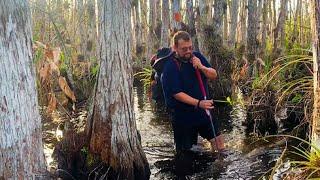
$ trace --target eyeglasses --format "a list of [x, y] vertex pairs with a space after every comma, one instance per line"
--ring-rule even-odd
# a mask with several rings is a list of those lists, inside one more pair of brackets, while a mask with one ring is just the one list
[[193, 47], [191, 46], [187, 47], [184, 47], [180, 49], [184, 52], [187, 52], [188, 50], [191, 51], [193, 50]]

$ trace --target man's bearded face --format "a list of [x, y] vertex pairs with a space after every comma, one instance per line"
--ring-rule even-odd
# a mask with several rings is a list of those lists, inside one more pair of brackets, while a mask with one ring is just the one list
[[176, 47], [175, 45], [175, 50], [179, 58], [184, 61], [189, 61], [192, 57], [193, 48], [192, 46], [192, 42], [191, 40], [187, 41], [186, 41], [182, 39], [180, 39], [179, 41], [178, 39], [178, 43]]

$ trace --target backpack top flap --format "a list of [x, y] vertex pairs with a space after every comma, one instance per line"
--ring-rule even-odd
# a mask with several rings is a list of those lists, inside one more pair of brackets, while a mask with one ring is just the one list
[[163, 68], [165, 63], [169, 56], [170, 57], [174, 52], [170, 49], [172, 48], [160, 48], [162, 49], [158, 49], [157, 54], [157, 58], [153, 64], [152, 66], [154, 70], [155, 69], [158, 72], [162, 72]]

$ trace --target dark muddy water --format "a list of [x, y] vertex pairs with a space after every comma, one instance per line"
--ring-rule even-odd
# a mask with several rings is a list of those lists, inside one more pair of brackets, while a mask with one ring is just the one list
[[[193, 162], [190, 168], [182, 168], [183, 170], [190, 171], [182, 175], [177, 170], [181, 164], [177, 165], [174, 161], [175, 157], [173, 133], [169, 116], [163, 109], [158, 110], [156, 105], [148, 100], [148, 96], [144, 93], [143, 86], [137, 81], [134, 87], [134, 105], [137, 127], [141, 134], [143, 147], [150, 165], [151, 171], [151, 179], [219, 179], [223, 180], [246, 179], [263, 179], [262, 176], [273, 167], [277, 159], [282, 153], [282, 147], [270, 147], [265, 143], [259, 142], [253, 143], [256, 139], [246, 132], [246, 128], [243, 124], [246, 117], [246, 113], [241, 103], [235, 104], [231, 110], [224, 110], [220, 107], [218, 115], [228, 152], [226, 157], [222, 160], [217, 159], [209, 153], [209, 147], [208, 142], [200, 139], [198, 147], [193, 157]], [[181, 166], [189, 166], [186, 163]], [[237, 98], [242, 98], [239, 94]]]
[[[134, 86], [134, 109], [137, 127], [141, 135], [141, 142], [149, 163], [151, 171], [151, 175], [150, 179], [154, 180], [167, 179], [218, 179], [223, 180], [246, 179], [263, 179], [262, 176], [273, 167], [277, 159], [281, 155], [283, 147], [271, 147], [267, 144], [262, 142], [253, 143], [256, 139], [246, 132], [246, 128], [243, 124], [246, 117], [246, 113], [241, 103], [237, 103], [231, 108], [225, 109], [222, 107], [216, 109], [221, 126], [222, 133], [225, 138], [225, 143], [228, 150], [227, 155], [223, 160], [218, 160], [215, 155], [211, 155], [209, 145], [205, 140], [199, 139], [199, 144], [194, 149], [194, 153], [190, 154], [190, 158], [177, 164], [175, 154], [173, 137], [173, 133], [169, 116], [164, 109], [160, 108], [150, 101], [140, 82], [135, 81]], [[61, 137], [59, 127], [63, 123], [66, 118], [71, 119], [72, 124], [76, 125], [78, 129], [83, 128], [85, 124], [86, 112], [84, 110], [75, 114], [56, 113], [48, 120], [44, 120], [43, 125], [43, 130], [45, 153], [49, 167], [56, 167], [56, 161], [51, 157], [54, 146]], [[239, 94], [237, 98], [242, 98]]]

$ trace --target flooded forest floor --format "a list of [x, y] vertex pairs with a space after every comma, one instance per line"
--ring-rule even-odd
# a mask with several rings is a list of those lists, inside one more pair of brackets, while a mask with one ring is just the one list
[[[222, 160], [218, 160], [215, 155], [211, 155], [208, 143], [200, 138], [198, 146], [194, 148], [194, 152], [189, 155], [190, 159], [185, 161], [180, 162], [181, 166], [177, 163], [174, 148], [173, 133], [169, 116], [163, 108], [159, 108], [152, 102], [151, 102], [142, 85], [139, 81], [135, 81], [134, 86], [134, 109], [137, 127], [141, 135], [141, 142], [151, 170], [151, 179], [219, 179], [223, 180], [230, 179], [258, 179], [266, 174], [273, 167], [280, 156], [284, 148], [284, 144], [277, 145], [275, 146], [263, 141], [258, 141], [251, 133], [246, 131], [245, 121], [246, 119], [246, 112], [241, 103], [232, 105], [234, 107], [216, 107], [216, 114], [218, 117], [220, 128], [225, 139], [227, 150], [228, 148], [227, 156]], [[64, 109], [56, 112], [50, 117], [45, 117], [43, 112], [43, 135], [46, 159], [49, 166], [52, 170], [57, 170], [57, 160], [53, 157], [55, 145], [62, 139], [65, 128], [73, 128], [80, 132], [85, 127], [87, 114], [85, 101], [77, 105], [76, 111], [72, 113]], [[68, 173], [72, 176], [72, 172], [63, 172]], [[65, 124], [68, 120], [71, 124]]]

